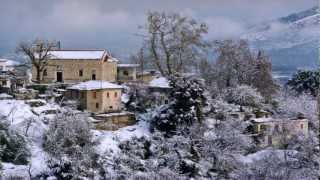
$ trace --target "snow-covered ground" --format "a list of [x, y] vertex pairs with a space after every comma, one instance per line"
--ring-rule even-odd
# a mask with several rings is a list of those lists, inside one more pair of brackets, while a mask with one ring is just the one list
[[245, 156], [240, 156], [239, 159], [242, 162], [246, 164], [254, 163], [254, 162], [267, 158], [271, 156], [275, 156], [279, 158], [284, 160], [285, 159], [285, 155], [293, 155], [297, 153], [297, 151], [289, 150], [279, 150], [269, 149], [265, 149], [252, 154], [249, 154]]
[[[42, 106], [36, 107], [32, 107], [23, 100], [0, 100], [0, 116], [5, 117], [9, 122], [10, 128], [18, 131], [22, 134], [26, 135], [28, 142], [28, 146], [31, 152], [31, 157], [29, 165], [15, 165], [11, 163], [3, 163], [2, 172], [3, 177], [19, 176], [22, 177], [29, 177], [29, 172], [34, 175], [45, 171], [47, 167], [46, 162], [50, 157], [43, 149], [44, 134], [48, 128], [47, 124], [43, 122], [43, 116], [51, 116], [54, 114], [44, 115], [41, 112], [54, 109], [54, 110], [59, 109], [58, 105], [48, 103]], [[102, 154], [108, 151], [115, 153], [119, 151], [118, 144], [122, 141], [127, 140], [134, 136], [138, 137], [147, 136], [149, 135], [149, 130], [148, 123], [144, 121], [141, 121], [135, 125], [122, 128], [116, 131], [104, 131], [92, 130], [94, 138], [97, 143], [96, 149], [98, 154]], [[30, 126], [26, 134], [27, 125], [31, 125]]]
[[[16, 176], [18, 175], [24, 177], [29, 174], [29, 167], [31, 173], [38, 173], [46, 169], [46, 165], [45, 164], [47, 157], [46, 153], [42, 150], [43, 136], [44, 132], [46, 131], [47, 127], [39, 118], [39, 117], [32, 112], [32, 108], [22, 100], [0, 100], [0, 115], [6, 117], [10, 125], [10, 129], [16, 130], [22, 134], [26, 135], [28, 143], [29, 148], [31, 153], [30, 166], [19, 165], [15, 165], [10, 163], [3, 163], [3, 168], [2, 172], [4, 177]], [[45, 109], [47, 105], [41, 108]], [[29, 131], [26, 130], [29, 125]]]
[[149, 136], [150, 134], [149, 130], [148, 123], [144, 121], [140, 121], [139, 123], [135, 125], [122, 128], [116, 131], [101, 131], [93, 130], [95, 138], [98, 142], [98, 144], [96, 148], [98, 153], [101, 154], [108, 151], [110, 152], [117, 153], [119, 150], [118, 146], [121, 141], [129, 140], [131, 138], [135, 136], [136, 137]]

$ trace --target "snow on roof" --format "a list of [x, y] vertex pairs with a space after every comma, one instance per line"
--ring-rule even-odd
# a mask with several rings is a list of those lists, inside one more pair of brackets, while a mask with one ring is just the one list
[[132, 67], [139, 67], [139, 64], [119, 64], [116, 66], [121, 67], [129, 68]]
[[48, 104], [41, 106], [37, 107], [33, 107], [32, 110], [34, 112], [38, 115], [42, 114], [40, 113], [45, 113], [47, 111], [53, 111], [54, 113], [54, 114], [59, 111], [60, 107], [58, 105], [54, 104]]
[[49, 54], [51, 59], [91, 59], [98, 60], [102, 59], [105, 53], [105, 50], [55, 50], [53, 51], [49, 51]]
[[0, 63], [5, 63], [6, 66], [13, 66], [21, 64], [20, 63], [16, 61], [7, 59], [0, 59]]
[[291, 122], [296, 121], [309, 121], [306, 119], [282, 119], [266, 118], [254, 118], [253, 121], [257, 123], [261, 123], [276, 122], [289, 122], [293, 121]]
[[110, 62], [119, 62], [119, 60], [115, 58], [110, 56], [108, 60]]
[[80, 90], [89, 90], [106, 89], [122, 89], [123, 87], [119, 85], [111, 83], [106, 81], [101, 81], [93, 80], [91, 81], [83, 82], [72, 86], [67, 89]]
[[[240, 155], [239, 157], [238, 157], [240, 161], [246, 164], [254, 163], [255, 162], [263, 159], [268, 158], [272, 155], [284, 160], [286, 157], [284, 157], [285, 153], [284, 152], [291, 154], [297, 154], [297, 151], [293, 150], [277, 150], [265, 149], [252, 154], [249, 154], [245, 156]], [[292, 157], [293, 156], [289, 156], [287, 157]]]
[[14, 97], [5, 93], [1, 93], [0, 96], [0, 98], [12, 98]]
[[171, 88], [169, 85], [169, 80], [168, 82], [167, 78], [163, 77], [159, 77], [157, 78], [156, 78], [151, 81], [150, 80], [149, 86], [151, 87], [166, 88]]
[[111, 113], [103, 114], [99, 114], [95, 116], [98, 117], [104, 117], [102, 118], [107, 117], [119, 116], [130, 115], [134, 115], [134, 113], [123, 111], [121, 112]]

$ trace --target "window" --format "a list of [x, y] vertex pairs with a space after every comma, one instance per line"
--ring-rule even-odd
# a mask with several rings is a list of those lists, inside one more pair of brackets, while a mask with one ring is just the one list
[[58, 71], [62, 71], [62, 69], [63, 69], [61, 65], [57, 65], [57, 69]]
[[113, 109], [113, 106], [109, 106], [109, 109]]
[[85, 93], [83, 92], [81, 92], [81, 98], [84, 98], [85, 97]]
[[92, 80], [96, 80], [96, 70], [92, 70]]
[[79, 76], [82, 77], [83, 75], [83, 69], [80, 69], [79, 72]]
[[5, 79], [3, 82], [2, 80], [2, 85], [6, 86], [7, 85], [7, 81]]
[[117, 98], [117, 92], [115, 92], [114, 95], [115, 98]]
[[268, 145], [272, 145], [272, 136], [270, 134], [268, 137], [267, 135]]
[[99, 107], [99, 103], [96, 103], [96, 109], [100, 108]]
[[109, 92], [107, 92], [107, 98], [109, 98], [110, 94], [109, 96]]
[[43, 74], [43, 76], [47, 76], [47, 69], [44, 69]]
[[304, 125], [302, 124], [300, 124], [300, 128], [303, 129], [304, 127]]
[[129, 74], [129, 72], [125, 70], [124, 72], [123, 70], [123, 75], [128, 76]]
[[261, 125], [260, 126], [260, 132], [264, 132], [268, 130], [268, 125], [263, 124]]
[[96, 99], [97, 98], [97, 94], [94, 90], [93, 94], [93, 98]]

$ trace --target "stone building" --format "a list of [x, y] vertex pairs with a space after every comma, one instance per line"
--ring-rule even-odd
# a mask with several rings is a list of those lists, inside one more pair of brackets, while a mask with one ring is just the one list
[[144, 83], [150, 83], [150, 81], [151, 81], [161, 75], [160, 74], [160, 73], [155, 70], [145, 70], [145, 71], [137, 73], [137, 80]]
[[0, 91], [10, 92], [18, 88], [19, 87], [24, 87], [27, 82], [28, 78], [26, 71], [28, 70], [24, 69], [20, 69], [24, 67], [24, 66], [17, 62], [12, 60], [4, 59], [0, 59]]
[[137, 64], [117, 64], [117, 81], [122, 83], [129, 82], [133, 82], [137, 80], [137, 75], [136, 77], [137, 72], [136, 68], [140, 66]]
[[79, 101], [79, 109], [88, 111], [96, 113], [100, 113], [119, 112], [122, 110], [121, 103], [122, 90], [122, 86], [105, 81], [90, 80], [92, 81], [83, 82], [69, 87], [66, 95], [69, 99], [73, 99]]
[[283, 141], [290, 139], [293, 135], [302, 135], [307, 136], [308, 134], [308, 120], [302, 117], [298, 118], [290, 119], [277, 119], [269, 117], [265, 117], [263, 118], [256, 118], [252, 120], [252, 121], [254, 125], [254, 134], [258, 137], [259, 143], [259, 145], [263, 147], [272, 145], [275, 146], [279, 145]]
[[170, 87], [168, 79], [164, 77], [158, 77], [150, 81], [148, 87], [149, 93], [155, 97], [154, 102], [155, 105], [159, 105], [168, 104], [169, 102], [169, 95], [171, 91], [172, 88]]
[[[54, 50], [48, 52], [49, 56], [48, 64], [42, 73], [40, 77], [42, 83], [56, 83], [54, 82], [63, 83], [71, 83], [82, 82], [92, 80], [98, 80], [114, 82], [116, 81], [117, 69], [117, 60], [113, 58], [104, 50]], [[32, 67], [32, 80], [36, 82], [36, 68]]]

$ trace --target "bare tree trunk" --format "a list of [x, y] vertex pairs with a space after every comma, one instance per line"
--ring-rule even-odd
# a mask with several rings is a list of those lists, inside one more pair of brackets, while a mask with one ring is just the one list
[[155, 59], [156, 60], [154, 60], [157, 67], [161, 74], [162, 75], [164, 76], [165, 74], [163, 70], [159, 61], [159, 57], [156, 49], [155, 37], [154, 33], [152, 36], [151, 43], [151, 51]]
[[41, 72], [39, 67], [36, 67], [36, 71], [37, 75], [36, 73], [36, 79], [37, 83], [40, 83], [41, 81]]

